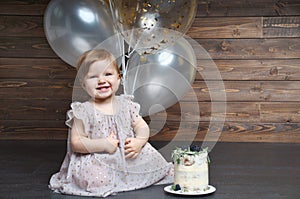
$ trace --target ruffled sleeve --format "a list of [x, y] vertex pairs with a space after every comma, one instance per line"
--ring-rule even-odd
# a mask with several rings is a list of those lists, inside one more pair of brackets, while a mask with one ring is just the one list
[[128, 105], [131, 119], [131, 121], [133, 124], [140, 115], [140, 105], [136, 102], [133, 101], [134, 96], [132, 95], [123, 95], [127, 100]]
[[74, 102], [70, 104], [71, 108], [68, 112], [67, 110], [67, 118], [65, 124], [69, 127], [71, 128], [72, 126], [74, 117], [83, 121], [84, 125], [86, 123], [87, 117], [87, 110], [84, 103], [76, 102]]

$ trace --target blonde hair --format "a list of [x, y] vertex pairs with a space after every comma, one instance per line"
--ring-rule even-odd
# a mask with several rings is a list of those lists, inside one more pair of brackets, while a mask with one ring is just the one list
[[88, 72], [91, 65], [97, 61], [110, 60], [111, 62], [115, 67], [115, 68], [119, 75], [121, 77], [120, 72], [116, 59], [113, 54], [103, 49], [95, 49], [87, 51], [81, 55], [78, 59], [76, 67], [78, 72], [78, 77], [81, 79], [83, 79]]

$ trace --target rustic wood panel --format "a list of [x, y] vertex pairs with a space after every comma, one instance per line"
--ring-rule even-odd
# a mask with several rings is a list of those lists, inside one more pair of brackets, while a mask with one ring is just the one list
[[262, 17], [228, 17], [224, 18], [216, 17], [211, 17], [209, 18], [195, 18], [193, 25], [186, 34], [194, 39], [197, 38], [262, 38]]
[[[286, 81], [282, 82], [278, 81], [226, 81], [222, 82], [216, 81], [208, 81], [204, 82], [202, 81], [198, 81], [193, 83], [193, 89], [189, 90], [183, 98], [182, 101], [192, 101], [189, 99], [195, 99], [194, 95], [198, 97], [198, 101], [224, 101], [224, 93], [226, 93], [226, 102], [235, 101], [272, 101], [274, 102], [279, 101], [283, 102], [294, 101], [300, 101], [300, 81]], [[224, 83], [225, 92], [221, 86]]]
[[[202, 60], [198, 60], [198, 72], [195, 80], [203, 80], [201, 73], [206, 75], [204, 80], [219, 80], [219, 78], [215, 76], [215, 68], [210, 67], [213, 62], [222, 76], [222, 80], [295, 80], [300, 80], [300, 59], [290, 59], [284, 60], [216, 60], [212, 61]], [[71, 79], [76, 77], [76, 69], [67, 64], [60, 59], [50, 59], [28, 58], [0, 58], [0, 79], [12, 79], [19, 78], [24, 79], [28, 78], [41, 79]]]
[[[300, 40], [297, 38], [289, 38], [285, 39], [279, 38], [274, 39], [201, 39], [195, 39], [210, 55], [212, 59], [261, 59], [274, 58], [283, 59], [300, 58]], [[24, 58], [28, 57], [43, 58], [58, 58], [56, 54], [52, 50], [48, 44], [46, 38], [38, 38], [34, 37], [30, 38], [22, 37], [0, 37], [0, 48], [2, 49], [0, 57], [20, 57]], [[207, 54], [203, 55], [203, 50], [199, 51], [196, 46], [194, 46], [197, 59], [207, 59]]]
[[[220, 80], [219, 76], [215, 76], [217, 71], [221, 74], [222, 80], [274, 80], [280, 81], [291, 80], [300, 80], [300, 59], [284, 59], [280, 60], [213, 60], [213, 64], [211, 60], [198, 60], [198, 65], [196, 77], [196, 80]], [[214, 64], [215, 68], [211, 66]]]
[[212, 16], [234, 16], [238, 17], [243, 16], [276, 16], [281, 15], [286, 16], [299, 15], [300, 5], [299, 0], [286, 0], [282, 1], [276, 0], [262, 0], [264, 1], [256, 0], [250, 0], [252, 1], [244, 0], [232, 0], [228, 1], [220, 0], [198, 0], [198, 6], [197, 17]]
[[[292, 122], [296, 123], [300, 122], [300, 103], [290, 102], [279, 103], [273, 102], [216, 102], [212, 103], [206, 102], [200, 102], [199, 104], [196, 102], [180, 102], [167, 109], [166, 113], [157, 113], [150, 117], [149, 116], [145, 118], [148, 121], [152, 120], [155, 121], [172, 121], [176, 122], [180, 121], [184, 122], [191, 121], [210, 121], [212, 116], [215, 119], [212, 121], [223, 121], [232, 122], [245, 122], [258, 123], [262, 122], [275, 123], [288, 123]], [[224, 105], [226, 109], [224, 112]]]
[[11, 79], [9, 80], [0, 80], [0, 98], [3, 99], [60, 99], [67, 99], [65, 100], [71, 99], [72, 95], [73, 87], [73, 83], [74, 79], [54, 79], [56, 80], [50, 79]]
[[[62, 99], [62, 100], [66, 99], [70, 99], [72, 95], [72, 90], [68, 89], [62, 89], [58, 87], [54, 88], [46, 88], [40, 87], [36, 88], [9, 88], [1, 89], [1, 96], [5, 96], [6, 99], [29, 99], [27, 98], [34, 99]], [[15, 87], [17, 86], [16, 82], [9, 82], [10, 85], [14, 84]], [[12, 93], [13, 91], [13, 95], [7, 95], [7, 93]], [[33, 96], [32, 93], [36, 93]]]
[[0, 3], [1, 10], [0, 8], [0, 14], [4, 15], [36, 15], [40, 16], [43, 15], [47, 5], [50, 0], [1, 0]]
[[[166, 119], [169, 121], [210, 121], [212, 114], [212, 105], [214, 109], [213, 115], [216, 120], [225, 116], [227, 121], [244, 121], [259, 122], [260, 118], [260, 103], [256, 102], [216, 102], [212, 104], [208, 102], [203, 102], [198, 104], [198, 102], [180, 102], [167, 109], [167, 119], [164, 113], [158, 113], [150, 117], [153, 120], [161, 120]], [[2, 120], [42, 120], [64, 120], [66, 117], [66, 112], [69, 108], [70, 100], [33, 100], [29, 99], [25, 100], [1, 100], [0, 109], [1, 113], [0, 118]], [[290, 111], [294, 112], [294, 107], [289, 107], [287, 102], [284, 107], [286, 108], [286, 112]], [[224, 111], [224, 106], [226, 106], [226, 114]], [[196, 110], [197, 106], [200, 110]], [[270, 117], [274, 117], [270, 115]]]
[[[52, 100], [33, 100], [29, 99], [27, 100], [5, 100], [1, 101], [0, 109], [2, 114], [1, 117], [2, 120], [11, 120], [15, 119], [26, 120], [36, 120], [34, 119], [47, 120], [56, 119], [58, 120], [65, 119], [66, 112], [69, 108], [70, 101]], [[180, 102], [185, 105], [182, 105], [186, 111], [182, 113], [180, 107], [178, 104], [174, 106], [167, 110], [168, 117], [167, 119], [171, 121], [180, 121], [180, 117], [183, 117], [183, 121], [198, 121], [199, 119], [202, 121], [209, 121], [211, 114], [211, 103], [199, 103], [200, 111], [200, 115], [195, 115], [195, 111], [194, 109], [196, 105], [193, 103]], [[255, 122], [259, 120], [259, 103], [252, 103], [227, 103], [226, 106], [226, 120], [230, 121], [234, 120], [238, 116], [239, 121], [251, 121]], [[151, 117], [151, 119], [156, 120], [160, 120], [165, 117], [159, 113]], [[224, 103], [213, 103], [217, 110], [219, 106], [224, 105]], [[222, 114], [217, 112], [216, 112], [215, 115]]]
[[182, 121], [182, 122], [193, 121], [197, 122], [198, 121], [210, 121], [212, 116], [214, 119], [214, 121], [224, 121], [225, 118], [227, 122], [228, 121], [251, 122], [260, 122], [260, 103], [256, 102], [216, 102], [212, 103], [208, 102], [200, 102], [202, 103], [194, 102], [179, 102], [167, 109], [165, 114], [164, 112], [157, 113], [149, 117], [145, 117], [146, 120], [161, 121], [173, 121], [177, 122]]
[[222, 17], [196, 18], [192, 26], [187, 33], [187, 35], [195, 39], [198, 38], [259, 38], [288, 37], [300, 37], [300, 16], [294, 16], [292, 17]]
[[267, 38], [274, 37], [300, 37], [300, 17], [264, 17], [263, 20], [263, 33], [264, 37], [269, 37]]
[[66, 116], [66, 111], [69, 109], [71, 100], [32, 100], [29, 98], [25, 100], [12, 99], [14, 100], [0, 100], [0, 120], [65, 120]]
[[64, 123], [64, 120], [0, 120], [0, 140], [11, 139], [66, 139], [67, 135], [68, 132], [67, 127]]
[[44, 37], [29, 37], [31, 38], [25, 37], [0, 37], [0, 47], [1, 51], [0, 56], [2, 58], [8, 57], [27, 58], [25, 57], [32, 58], [58, 58], [58, 57], [53, 51], [49, 45], [46, 38]]
[[266, 103], [262, 103], [260, 107], [261, 121], [264, 122], [276, 121], [281, 122], [289, 122], [287, 123], [294, 122], [300, 122], [300, 103], [271, 103], [273, 104]]
[[[299, 15], [294, 17], [230, 17], [222, 18], [218, 17], [202, 18], [196, 18], [192, 26], [186, 34], [194, 39], [199, 38], [260, 38], [283, 37], [299, 37], [300, 19]], [[1, 27], [0, 36], [40, 37], [44, 37], [43, 16], [25, 16], [21, 18], [18, 16], [0, 16], [0, 21]]]
[[[245, 122], [241, 123], [231, 122], [225, 122], [218, 141], [235, 142], [300, 142], [298, 138], [300, 126], [299, 123], [249, 123]], [[8, 120], [4, 123], [0, 120], [0, 140], [16, 139], [20, 140], [49, 139], [66, 139], [67, 135], [67, 127], [61, 120], [57, 121], [51, 120], [46, 121], [40, 120]], [[195, 137], [195, 141], [203, 141], [201, 140], [214, 141], [205, 137], [207, 134], [210, 124], [207, 122], [193, 123], [195, 122], [186, 122], [180, 125], [184, 126], [178, 133], [179, 126], [179, 122], [166, 122], [162, 129], [161, 128], [160, 124], [156, 125], [155, 122], [150, 123], [151, 133], [150, 140], [155, 141], [174, 141], [175, 134], [177, 138], [183, 140], [185, 135], [194, 135], [196, 129], [197, 133]]]
[[[299, 38], [278, 38], [274, 39], [195, 39], [210, 55], [212, 59], [283, 59], [300, 58], [300, 42]], [[207, 59], [207, 55], [203, 53], [202, 49], [197, 49], [197, 46], [193, 46], [197, 57], [197, 59]]]
[[[30, 78], [37, 79], [41, 79], [41, 81], [44, 79], [55, 79], [74, 79], [76, 76], [76, 69], [67, 64], [60, 59], [59, 58], [55, 59], [51, 59], [45, 58], [47, 59], [29, 58], [0, 58], [0, 76], [1, 80], [6, 79], [13, 79], [17, 78], [24, 79]], [[71, 80], [66, 80], [69, 81]]]
[[21, 18], [20, 16], [0, 16], [0, 21], [1, 27], [0, 32], [0, 36], [18, 36], [37, 37], [44, 37], [43, 18], [39, 17], [25, 16]]
[[[300, 127], [299, 123], [249, 123], [245, 122], [241, 123], [231, 122], [225, 122], [223, 126], [222, 132], [219, 137], [218, 141], [235, 142], [295, 142], [300, 143], [299, 135], [299, 131]], [[162, 130], [157, 129], [153, 123], [151, 130], [154, 134], [151, 136], [150, 140], [169, 141], [184, 140], [186, 135], [190, 136], [194, 136], [195, 129], [199, 129], [198, 130], [194, 140], [201, 141], [203, 140], [208, 141], [216, 141], [216, 139], [209, 139], [209, 137], [205, 137], [207, 134], [210, 124], [206, 122], [196, 123], [185, 123], [183, 128], [178, 132], [179, 128], [179, 124], [175, 122], [167, 122]], [[160, 130], [159, 133], [156, 132]], [[174, 138], [176, 134], [176, 139]]]
[[[198, 6], [197, 17], [218, 16], [276, 16], [280, 15], [284, 16], [297, 15], [299, 14], [300, 4], [298, 0], [287, 0], [283, 1], [273, 0], [266, 0], [262, 1], [258, 0], [232, 0], [228, 1], [218, 0], [198, 0]], [[0, 3], [1, 8], [0, 14], [11, 15], [34, 15], [39, 16], [43, 15], [49, 1], [51, 0], [40, 0], [36, 1], [28, 0], [2, 0]]]
[[[203, 55], [196, 49], [199, 72], [193, 85], [198, 100], [193, 103], [190, 99], [191, 92], [179, 103], [167, 109], [167, 119], [162, 112], [146, 118], [150, 125], [152, 132], [157, 133], [150, 139], [170, 141], [177, 132], [180, 122], [183, 128], [181, 139], [197, 128], [196, 140], [204, 140], [212, 116], [215, 123], [226, 117], [223, 129], [213, 125], [217, 131], [222, 131], [219, 141], [248, 142], [300, 142], [299, 126], [300, 122], [299, 111], [300, 89], [300, 33], [299, 29], [300, 13], [300, 0], [287, 0], [283, 1], [273, 0], [232, 0], [228, 1], [218, 0], [198, 0], [199, 7], [195, 21], [187, 34], [193, 38], [210, 54]], [[49, 0], [5, 0], [0, 2], [0, 99], [0, 139], [66, 139], [67, 129], [64, 123], [69, 106], [72, 99], [72, 87], [75, 76], [75, 69], [62, 61], [53, 51], [49, 45], [44, 34], [43, 25], [43, 15]], [[220, 89], [218, 85], [220, 80], [215, 74], [215, 69], [219, 70], [224, 83], [228, 101], [210, 102], [209, 94], [217, 94]], [[162, 126], [161, 122], [166, 119], [166, 123]], [[212, 114], [212, 107], [216, 110]], [[211, 90], [206, 89], [208, 84]], [[211, 67], [213, 63], [217, 67]]]
[[[258, 101], [256, 102], [265, 101], [272, 101], [274, 102], [279, 101], [283, 102], [294, 101], [300, 101], [300, 81], [286, 81], [282, 82], [272, 81], [227, 81], [223, 82], [213, 81], [202, 82], [204, 81], [198, 81], [193, 84], [193, 90], [190, 90], [181, 101], [189, 102], [193, 99], [197, 98], [199, 102], [208, 101], [223, 101], [225, 100], [229, 102], [234, 101]], [[73, 89], [73, 83], [74, 79], [55, 79], [57, 80], [47, 79], [40, 80], [38, 79], [12, 79], [8, 80], [0, 80], [0, 98], [5, 99], [71, 99], [72, 95], [77, 96], [78, 91]], [[220, 86], [224, 83], [225, 89], [225, 93]], [[226, 92], [226, 98], [222, 97]], [[11, 93], [8, 96], [7, 93]]]

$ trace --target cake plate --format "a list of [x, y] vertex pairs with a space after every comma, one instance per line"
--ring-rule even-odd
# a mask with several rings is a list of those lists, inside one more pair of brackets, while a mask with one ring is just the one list
[[181, 190], [175, 191], [171, 189], [172, 185], [171, 185], [164, 187], [164, 191], [168, 192], [169, 193], [180, 195], [201, 195], [210, 194], [216, 191], [216, 188], [211, 185], [208, 185], [208, 189], [204, 191], [193, 191], [185, 192]]

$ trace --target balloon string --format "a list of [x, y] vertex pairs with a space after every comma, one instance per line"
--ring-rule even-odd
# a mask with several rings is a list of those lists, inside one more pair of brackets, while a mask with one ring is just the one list
[[117, 35], [119, 47], [120, 52], [122, 52], [121, 58], [122, 58], [121, 64], [122, 70], [122, 77], [124, 92], [126, 95], [126, 84], [124, 83], [126, 74], [126, 69], [125, 64], [126, 66], [125, 59], [125, 42], [121, 35], [117, 25], [117, 20], [114, 14], [114, 9], [113, 11], [114, 6], [112, 1], [114, 0], [109, 0], [111, 15], [113, 19], [114, 24], [113, 24], [118, 31]]
[[131, 94], [133, 95], [135, 90], [137, 90], [135, 88], [136, 84], [139, 71], [140, 66], [140, 62], [139, 60], [139, 64], [138, 64], [134, 79], [132, 89], [132, 93]]
[[[132, 39], [134, 39], [134, 34], [135, 28], [132, 28], [130, 31], [130, 35], [129, 39], [130, 37], [129, 44], [128, 51], [127, 51], [129, 55], [128, 54], [128, 58], [130, 57], [134, 50], [134, 48], [135, 50], [138, 44], [138, 41], [131, 49], [131, 46], [130, 46], [132, 43]], [[138, 3], [137, 5], [136, 3], [136, 13], [138, 13], [139, 7]], [[136, 22], [136, 17], [135, 15], [133, 22], [134, 21], [135, 24]], [[129, 50], [132, 49], [131, 51]]]
[[[109, 0], [111, 14], [114, 22], [114, 25], [118, 31], [119, 32], [117, 36], [120, 49], [120, 52], [123, 52], [122, 57], [122, 61], [121, 65], [122, 69], [122, 73], [123, 79], [122, 78], [123, 84], [123, 89], [125, 94], [129, 94], [127, 93], [126, 82], [127, 81], [126, 78], [127, 72], [129, 65], [128, 61], [134, 52], [134, 50], [137, 45], [137, 43], [135, 47], [131, 47], [130, 45], [132, 41], [134, 33], [134, 29], [131, 29], [130, 34], [131, 34], [129, 43], [127, 51], [128, 52], [127, 56], [126, 56], [125, 47], [125, 42], [124, 38], [120, 35], [121, 33], [121, 32], [117, 25], [117, 20], [114, 14], [114, 9], [113, 0]], [[139, 66], [138, 69], [135, 75], [135, 77], [133, 83], [133, 88], [130, 90], [132, 91], [131, 95], [133, 95], [135, 86], [136, 85], [137, 77], [139, 70]], [[127, 58], [127, 62], [126, 64], [125, 55]], [[138, 10], [138, 6], [137, 4], [136, 11]], [[122, 45], [121, 43], [122, 40]]]
[[117, 25], [117, 21], [115, 15], [113, 14], [114, 12], [113, 8], [114, 8], [113, 2], [112, 1], [114, 0], [109, 0], [109, 5], [110, 3], [109, 8], [110, 6], [111, 15], [113, 19], [114, 24], [112, 25], [114, 25], [116, 29], [118, 29]]
[[125, 79], [127, 71], [127, 67], [124, 65], [126, 65], [125, 60], [125, 42], [126, 41], [122, 40], [123, 41], [122, 52], [123, 50], [122, 57], [122, 76], [123, 88], [124, 94], [127, 94], [126, 84], [125, 81], [126, 81]]

